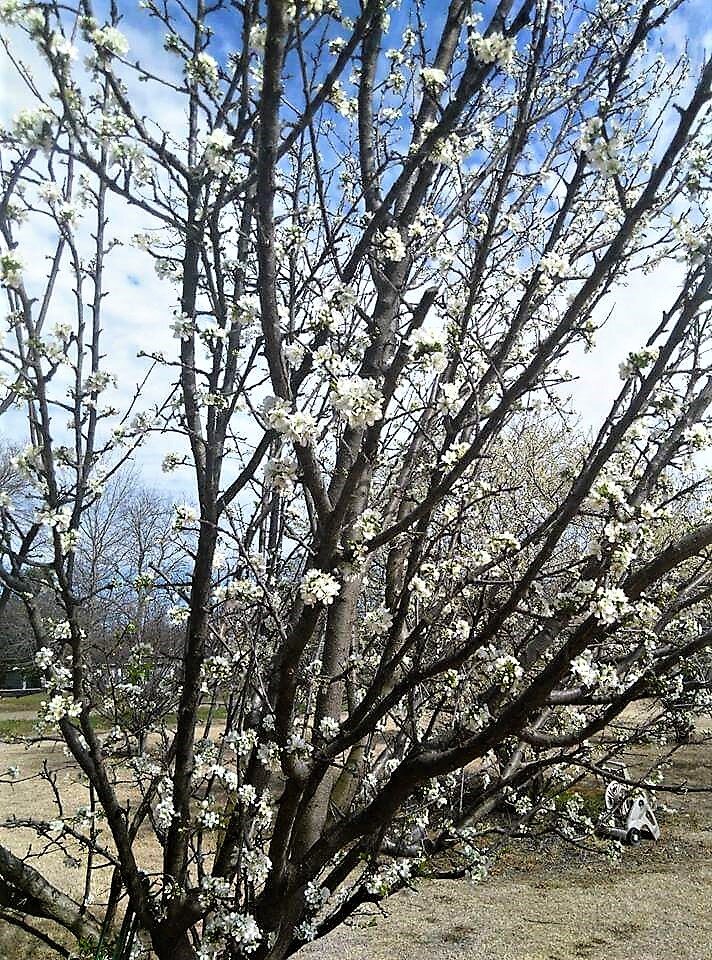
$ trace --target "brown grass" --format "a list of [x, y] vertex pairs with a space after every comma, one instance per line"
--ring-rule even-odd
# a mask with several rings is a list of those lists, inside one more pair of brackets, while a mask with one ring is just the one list
[[[645, 843], [627, 851], [618, 867], [568, 848], [542, 850], [517, 846], [504, 857], [489, 880], [475, 887], [463, 881], [423, 881], [386, 902], [386, 918], [370, 910], [323, 941], [305, 946], [298, 956], [319, 960], [555, 960], [712, 960], [712, 920], [709, 909], [712, 886], [712, 796], [693, 792], [683, 797], [666, 799], [679, 813], [661, 817], [663, 836], [659, 844]], [[52, 819], [58, 816], [49, 783], [23, 779], [48, 766], [66, 800], [65, 815], [88, 801], [87, 787], [59, 744], [27, 746], [0, 743], [0, 771], [14, 764], [22, 768], [21, 780], [12, 786], [0, 785], [0, 821], [25, 816]], [[712, 784], [712, 744], [689, 744], [677, 751], [669, 779], [687, 779], [690, 785]], [[11, 928], [0, 924], [0, 960], [47, 960], [56, 955]], [[80, 898], [84, 871], [68, 865], [55, 850], [41, 856], [42, 872], [61, 888]], [[17, 853], [40, 852], [43, 844], [27, 829], [5, 829], [0, 839]], [[136, 847], [142, 867], [150, 870], [159, 863], [159, 849], [146, 830]], [[644, 770], [654, 751], [641, 746], [630, 754], [631, 769]], [[108, 889], [109, 871], [98, 872], [93, 895], [100, 901]], [[109, 842], [105, 825], [102, 840]]]

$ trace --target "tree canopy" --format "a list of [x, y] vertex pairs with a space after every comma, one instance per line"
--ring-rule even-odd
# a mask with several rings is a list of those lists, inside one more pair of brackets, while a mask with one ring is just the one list
[[[61, 737], [88, 788], [93, 814], [14, 821], [51, 848], [81, 850], [85, 891], [59, 890], [9, 840], [0, 847], [0, 913], [12, 922], [20, 909], [54, 922], [82, 941], [132, 936], [133, 957], [150, 948], [163, 960], [282, 959], [428, 869], [433, 856], [447, 848], [463, 874], [481, 876], [505, 834], [546, 830], [599, 840], [581, 806], [555, 799], [640, 735], [664, 740], [679, 711], [707, 711], [711, 525], [706, 506], [710, 380], [709, 118], [712, 62], [698, 63], [668, 40], [686, 3], [675, 0], [512, 0], [391, 3], [386, 0], [142, 1], [139, 12], [109, 5], [0, 0], [5, 64], [23, 106], [1, 134], [0, 271], [9, 309], [0, 359], [0, 409], [19, 448], [11, 460], [23, 488], [0, 490], [0, 606], [19, 597], [27, 610], [47, 691], [37, 736]], [[620, 385], [609, 412], [589, 435], [564, 401], [570, 352], [593, 347], [601, 327], [628, 328], [615, 300], [622, 281], [673, 261], [679, 280], [660, 303], [651, 298], [638, 349], [600, 378]], [[185, 502], [174, 505], [114, 496], [128, 462], [153, 464], [159, 448], [165, 471], [184, 477]], [[611, 722], [643, 701], [651, 709], [632, 732], [601, 740]], [[150, 325], [139, 337], [130, 320], [149, 297]], [[127, 344], [138, 357], [115, 375]], [[139, 737], [138, 753], [126, 756], [127, 735]], [[43, 595], [58, 612], [49, 617], [37, 605]]]

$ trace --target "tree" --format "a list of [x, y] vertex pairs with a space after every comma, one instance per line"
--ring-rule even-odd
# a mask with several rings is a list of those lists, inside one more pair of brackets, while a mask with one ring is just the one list
[[[34, 639], [22, 602], [3, 584], [0, 593], [0, 610], [2, 617], [0, 632], [0, 686], [5, 686], [5, 671], [16, 669], [34, 671], [32, 661], [35, 650]], [[9, 504], [12, 500], [14, 507], [14, 513], [18, 514], [24, 488], [24, 481], [13, 465], [13, 458], [18, 451], [12, 445], [0, 440], [0, 497], [4, 503]], [[2, 518], [3, 526], [3, 542], [8, 534], [9, 516], [5, 513]]]
[[147, 735], [154, 724], [176, 708], [181, 647], [180, 626], [172, 621], [170, 595], [190, 578], [185, 555], [173, 529], [173, 504], [165, 497], [141, 486], [134, 472], [124, 471], [110, 480], [100, 498], [83, 515], [76, 552], [76, 585], [81, 598], [82, 626], [87, 636], [86, 653], [92, 665], [92, 697], [99, 713], [111, 722], [115, 736], [131, 749], [130, 737], [137, 741], [140, 752], [145, 748]]
[[[594, 738], [629, 706], [652, 700], [650, 732], [658, 736], [684, 689], [691, 710], [710, 707], [701, 657], [707, 648], [712, 525], [691, 506], [706, 486], [693, 457], [708, 441], [711, 258], [707, 213], [712, 66], [665, 54], [666, 29], [686, 6], [678, 2], [491, 2], [483, 20], [467, 0], [454, 0], [442, 11], [427, 3], [315, 0], [172, 5], [147, 1], [122, 33], [121, 10], [3, 0], [3, 19], [41, 58], [33, 72], [5, 41], [6, 54], [35, 107], [21, 111], [3, 137], [2, 276], [11, 306], [3, 406], [25, 409], [28, 445], [16, 459], [37, 509], [31, 523], [16, 523], [5, 499], [2, 583], [31, 602], [25, 582], [43, 576], [63, 613], [59, 622], [32, 618], [49, 695], [42, 721], [55, 725], [85, 777], [106, 826], [61, 821], [51, 834], [88, 852], [84, 900], [55, 889], [32, 865], [0, 846], [0, 877], [13, 894], [78, 937], [97, 936], [103, 917], [87, 900], [97, 863], [114, 868], [102, 936], [113, 937], [123, 914], [162, 960], [250, 956], [280, 960], [429, 867], [421, 854], [454, 845], [466, 872], [480, 873], [492, 848], [489, 821], [504, 798], [514, 829], [593, 827], [551, 799], [618, 749]], [[197, 502], [175, 508], [174, 528], [190, 566], [187, 578], [159, 562], [151, 575], [175, 597], [174, 618], [184, 624], [177, 717], [159, 717], [138, 761], [126, 764], [97, 726], [96, 679], [80, 582], [83, 519], [121, 465], [170, 438], [163, 468], [189, 472]], [[593, 343], [600, 326], [628, 322], [606, 299], [636, 270], [649, 273], [670, 257], [679, 261], [679, 288], [649, 310], [650, 327], [620, 369], [621, 389], [595, 435], [580, 437], [561, 400], [568, 352]], [[174, 296], [173, 316], [157, 304], [148, 365], [106, 405], [114, 375], [102, 344], [129, 305], [111, 301], [122, 274], [118, 220], [131, 216], [143, 224], [135, 242]], [[33, 223], [55, 238], [43, 279], [23, 238]], [[165, 56], [142, 62], [130, 50], [142, 30], [164, 34]], [[459, 790], [464, 768], [477, 770]]]

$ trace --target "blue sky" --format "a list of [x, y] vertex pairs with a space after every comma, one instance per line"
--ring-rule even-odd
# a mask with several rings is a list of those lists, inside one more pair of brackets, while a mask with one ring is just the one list
[[[135, 357], [139, 351], [155, 348], [157, 333], [167, 349], [176, 344], [166, 332], [176, 297], [169, 284], [156, 277], [143, 254], [130, 245], [130, 237], [145, 226], [145, 219], [136, 212], [114, 203], [110, 209], [113, 228], [124, 245], [112, 256], [111, 297], [107, 302], [106, 347], [112, 369], [116, 371], [123, 391], [128, 390], [146, 365]], [[628, 351], [639, 347], [669, 299], [680, 272], [678, 264], [665, 263], [651, 276], [634, 278], [614, 293], [614, 316], [599, 336], [596, 349], [587, 355], [577, 350], [566, 365], [579, 380], [571, 389], [573, 402], [585, 424], [595, 424], [603, 416], [620, 385], [616, 370]], [[694, 62], [699, 62], [712, 45], [712, 0], [689, 0], [675, 13], [664, 35], [669, 54], [687, 47]], [[170, 71], [178, 71], [177, 59], [162, 50], [163, 26], [150, 20], [134, 2], [122, 6], [126, 14], [122, 27], [131, 42], [131, 58], [139, 58], [144, 64]], [[145, 111], [159, 116], [167, 129], [179, 129], [183, 120], [182, 105], [165, 93], [158, 102], [155, 93], [142, 86], [136, 93], [143, 98]], [[24, 91], [18, 86], [5, 60], [0, 60], [0, 122], [5, 124], [27, 100]], [[141, 457], [146, 474], [170, 487], [182, 488], [181, 476], [161, 474], [159, 464], [165, 452], [172, 448], [171, 441], [158, 439]], [[236, 42], [225, 14], [215, 18], [215, 36], [209, 50], [222, 60]], [[445, 5], [431, 0], [422, 7], [427, 26], [426, 40], [433, 42]], [[0, 436], [18, 436], [23, 431], [24, 417], [19, 411], [0, 420]], [[400, 10], [392, 12], [393, 46], [415, 5], [403, 0]], [[34, 250], [44, 248], [47, 239], [43, 228], [34, 227], [28, 246]], [[43, 260], [34, 261], [29, 277], [40, 283], [45, 269]], [[159, 399], [165, 388], [159, 381], [149, 391], [149, 399]], [[17, 50], [31, 61], [38, 58], [19, 40]], [[359, 5], [351, 0], [345, 0], [343, 9], [355, 16]], [[481, 7], [486, 22], [495, 3], [488, 0]], [[344, 31], [333, 25], [329, 33], [344, 36]], [[61, 297], [71, 297], [71, 290], [66, 283]]]

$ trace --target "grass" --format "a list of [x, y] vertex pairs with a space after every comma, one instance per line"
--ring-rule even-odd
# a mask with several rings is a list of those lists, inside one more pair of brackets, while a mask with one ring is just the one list
[[31, 736], [35, 733], [34, 726], [34, 719], [0, 719], [0, 740], [10, 740], [19, 737]]
[[603, 812], [605, 808], [604, 796], [600, 787], [592, 787], [585, 784], [579, 784], [574, 788], [565, 790], [555, 796], [554, 801], [558, 809], [563, 808], [567, 802], [577, 799], [582, 800], [582, 813], [595, 822]]
[[8, 697], [0, 698], [0, 716], [5, 712], [10, 712], [14, 713], [19, 712], [37, 712], [41, 701], [46, 698], [45, 691], [18, 697]]
[[[32, 694], [22, 697], [10, 697], [0, 698], [0, 740], [12, 740], [16, 738], [33, 736], [37, 733], [34, 726], [41, 701], [48, 698], [44, 691], [36, 694]], [[227, 717], [225, 706], [217, 706], [212, 712], [212, 721], [219, 722]], [[107, 720], [94, 716], [95, 728], [100, 731], [109, 729], [110, 725]], [[209, 712], [208, 705], [199, 707], [197, 719], [199, 723], [203, 723], [207, 720]], [[169, 725], [177, 723], [177, 714], [170, 714], [164, 718]], [[24, 714], [19, 718], [17, 714]]]

